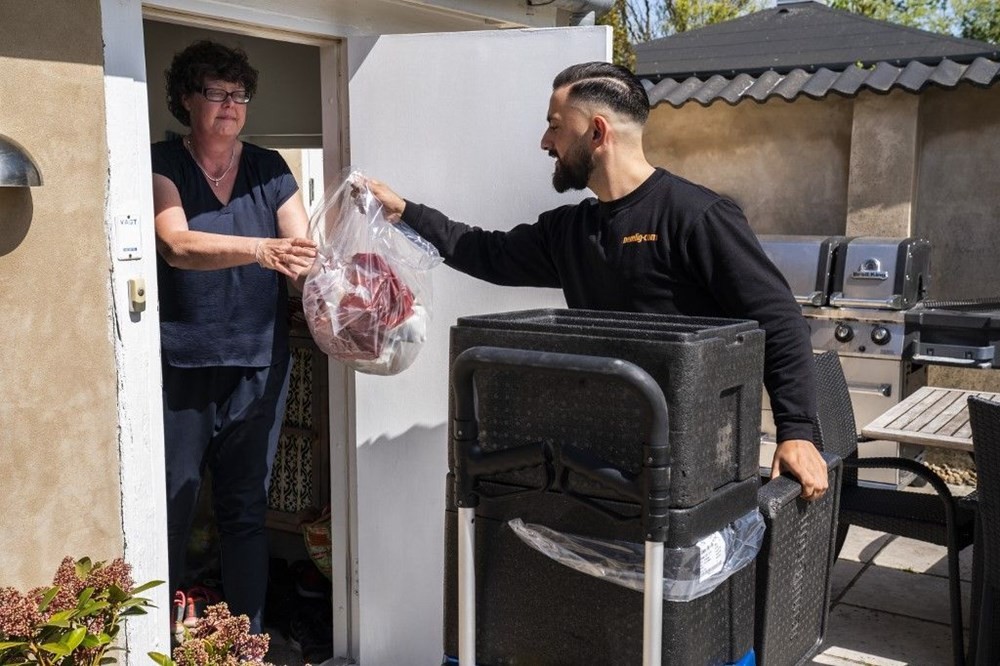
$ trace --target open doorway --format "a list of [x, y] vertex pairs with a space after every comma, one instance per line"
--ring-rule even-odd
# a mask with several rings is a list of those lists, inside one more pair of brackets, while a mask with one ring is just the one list
[[[290, 343], [292, 358], [291, 374], [276, 458], [272, 470], [268, 502], [267, 529], [270, 553], [264, 631], [271, 635], [272, 649], [267, 661], [280, 664], [320, 663], [334, 656], [331, 576], [329, 368], [326, 356], [315, 348], [301, 314], [301, 300], [293, 293], [289, 301]], [[186, 129], [167, 109], [164, 74], [175, 54], [197, 40], [207, 39], [243, 49], [260, 74], [257, 94], [253, 98], [241, 138], [244, 142], [279, 151], [293, 173], [307, 212], [317, 205], [323, 195], [323, 106], [321, 102], [321, 66], [323, 46], [282, 40], [147, 17], [143, 22], [148, 94], [150, 139], [155, 142], [184, 136]], [[226, 597], [220, 576], [219, 541], [212, 516], [210, 477], [203, 486], [196, 519], [188, 549], [188, 562], [174, 610], [176, 621], [193, 620], [207, 604]]]

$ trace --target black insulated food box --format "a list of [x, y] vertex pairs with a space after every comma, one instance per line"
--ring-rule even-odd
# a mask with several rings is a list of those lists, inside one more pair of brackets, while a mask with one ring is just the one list
[[[616, 520], [554, 492], [480, 501], [475, 520], [476, 604], [476, 663], [480, 666], [622, 666], [642, 663], [643, 625], [643, 593], [577, 571], [551, 559], [522, 542], [506, 522], [514, 517], [566, 533], [604, 539], [643, 543], [640, 522]], [[694, 666], [723, 665], [737, 662], [753, 647], [756, 568], [751, 562], [706, 595], [687, 602], [663, 601], [662, 663]], [[708, 501], [690, 509], [670, 510], [667, 548], [691, 546], [757, 507], [758, 475], [741, 482], [729, 484]], [[445, 614], [444, 654], [458, 655], [457, 513], [449, 479], [445, 531]], [[501, 496], [512, 489], [485, 483], [483, 496]], [[634, 513], [635, 507], [609, 502], [604, 505], [620, 514]]]
[[[689, 508], [708, 500], [719, 487], [758, 476], [764, 337], [756, 322], [747, 320], [564, 309], [540, 309], [460, 318], [451, 330], [450, 365], [466, 348], [488, 346], [617, 358], [633, 363], [649, 373], [663, 391], [668, 406], [671, 467], [670, 508]], [[476, 373], [480, 445], [485, 453], [541, 441], [570, 442], [630, 473], [638, 474], [642, 466], [636, 448], [641, 435], [637, 410], [630, 397], [614, 385], [551, 377], [526, 382], [516, 373], [494, 370]], [[492, 476], [491, 481], [516, 487], [544, 487], [543, 469], [531, 468]], [[597, 498], [616, 499], [606, 488], [582, 486], [587, 494]], [[449, 432], [449, 470], [454, 470], [453, 432]]]

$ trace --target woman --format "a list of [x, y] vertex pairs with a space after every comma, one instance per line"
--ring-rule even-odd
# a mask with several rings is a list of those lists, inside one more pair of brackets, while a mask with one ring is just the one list
[[238, 140], [258, 81], [244, 51], [201, 40], [176, 55], [166, 75], [169, 111], [191, 131], [180, 139], [153, 144], [152, 157], [160, 303], [170, 576], [171, 590], [176, 590], [184, 570], [184, 556], [204, 470], [211, 470], [214, 511], [221, 539], [222, 577], [225, 597], [233, 612], [250, 616], [252, 632], [260, 633], [267, 581], [268, 554], [264, 527], [269, 476], [278, 441], [288, 383], [290, 360], [287, 336], [287, 277], [300, 285], [315, 255], [314, 243], [305, 238], [308, 220], [294, 177], [279, 154]]

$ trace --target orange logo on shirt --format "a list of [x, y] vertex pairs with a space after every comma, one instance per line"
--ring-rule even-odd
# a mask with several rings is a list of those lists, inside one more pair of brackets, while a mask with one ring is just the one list
[[622, 244], [646, 242], [654, 242], [658, 240], [658, 234], [640, 234], [638, 233], [627, 236], [622, 239]]

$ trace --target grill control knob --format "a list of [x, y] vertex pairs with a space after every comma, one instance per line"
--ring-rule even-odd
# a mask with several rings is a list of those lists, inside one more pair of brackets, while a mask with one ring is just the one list
[[837, 341], [843, 343], [850, 342], [854, 337], [854, 332], [852, 327], [842, 323], [837, 325], [834, 332], [834, 336]]
[[886, 345], [891, 339], [891, 333], [886, 327], [880, 325], [873, 327], [871, 333], [871, 340], [877, 345]]

